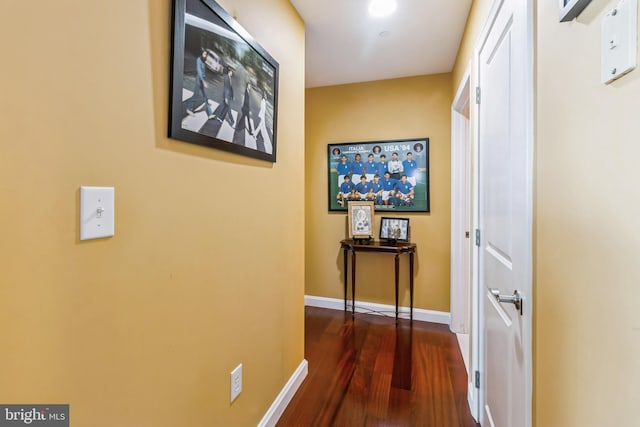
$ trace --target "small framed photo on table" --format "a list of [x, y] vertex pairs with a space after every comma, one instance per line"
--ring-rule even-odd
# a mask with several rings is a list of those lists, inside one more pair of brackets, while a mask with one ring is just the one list
[[379, 236], [380, 240], [393, 241], [400, 241], [409, 242], [409, 218], [398, 218], [382, 217], [381, 220]]
[[370, 239], [373, 235], [373, 226], [374, 204], [373, 202], [350, 201], [352, 202], [348, 202], [348, 237], [351, 239]]

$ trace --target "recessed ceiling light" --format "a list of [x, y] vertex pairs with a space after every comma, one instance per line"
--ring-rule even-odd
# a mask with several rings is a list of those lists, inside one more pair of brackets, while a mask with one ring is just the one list
[[371, 16], [377, 17], [381, 17], [388, 16], [396, 10], [397, 5], [396, 0], [372, 0], [369, 5], [369, 12]]

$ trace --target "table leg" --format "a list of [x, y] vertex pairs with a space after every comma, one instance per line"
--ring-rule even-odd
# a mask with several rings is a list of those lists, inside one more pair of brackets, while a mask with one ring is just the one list
[[410, 272], [410, 318], [412, 321], [413, 317], [413, 307], [414, 285], [414, 253], [410, 251]]
[[398, 314], [399, 286], [399, 254], [396, 254], [395, 257], [395, 307], [396, 325], [398, 321]]
[[348, 276], [348, 250], [345, 248], [343, 248], [344, 271], [344, 307], [345, 313], [347, 310], [347, 298]]
[[356, 251], [352, 249], [352, 319], [356, 318], [355, 317], [355, 299], [356, 277]]

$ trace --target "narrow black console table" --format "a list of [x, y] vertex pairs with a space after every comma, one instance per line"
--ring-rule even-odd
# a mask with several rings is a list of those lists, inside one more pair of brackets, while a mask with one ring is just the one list
[[399, 255], [404, 254], [409, 254], [409, 273], [410, 295], [410, 318], [413, 319], [413, 300], [414, 278], [414, 256], [416, 249], [416, 244], [413, 243], [401, 242], [394, 244], [376, 241], [365, 242], [360, 242], [350, 239], [340, 241], [344, 254], [344, 291], [345, 311], [347, 311], [348, 263], [348, 253], [351, 252], [352, 309], [352, 319], [355, 315], [355, 299], [356, 277], [356, 252], [370, 252], [395, 254], [395, 307], [396, 323], [398, 319], [399, 272]]

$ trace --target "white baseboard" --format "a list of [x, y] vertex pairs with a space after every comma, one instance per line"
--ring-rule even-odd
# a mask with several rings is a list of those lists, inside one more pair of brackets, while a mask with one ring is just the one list
[[465, 367], [467, 373], [470, 379], [471, 376], [470, 373], [469, 357], [470, 359], [470, 338], [469, 334], [456, 333], [456, 335], [459, 346]]
[[257, 427], [274, 427], [304, 380], [308, 373], [308, 363], [306, 359], [303, 360], [278, 395], [259, 423]]
[[[395, 318], [395, 305], [390, 305], [373, 303], [356, 300], [355, 307], [355, 311], [359, 313], [366, 313], [391, 316]], [[413, 313], [413, 319], [416, 320], [442, 324], [450, 324], [450, 312], [444, 312], [420, 309], [414, 308]], [[339, 299], [305, 295], [305, 306], [309, 306], [339, 310], [344, 310], [344, 299]], [[399, 317], [407, 320], [410, 316], [410, 307], [399, 307]], [[348, 310], [351, 310], [351, 302], [348, 300]]]
[[472, 417], [474, 418], [476, 422], [479, 422], [478, 406], [476, 401], [475, 400], [475, 396], [477, 395], [474, 383], [469, 381], [468, 386], [468, 403]]

